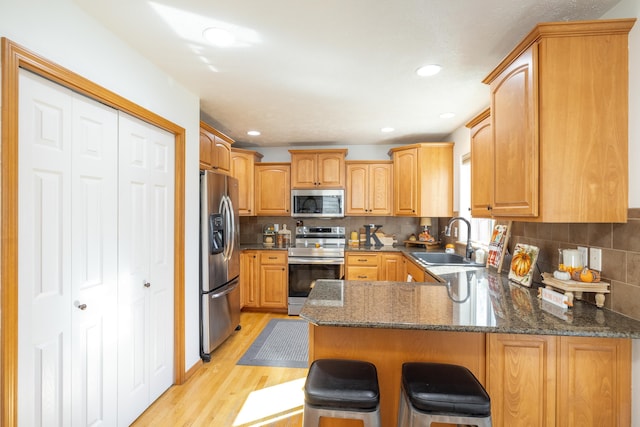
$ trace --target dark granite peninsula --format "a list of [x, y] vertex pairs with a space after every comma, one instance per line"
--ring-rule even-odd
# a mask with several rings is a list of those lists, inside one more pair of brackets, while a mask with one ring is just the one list
[[[510, 283], [506, 277], [489, 272], [483, 268], [465, 268], [437, 267], [428, 270], [441, 281], [433, 283], [338, 281], [318, 280], [299, 316], [310, 322], [310, 360], [328, 357], [338, 357], [368, 360], [377, 366], [380, 384], [383, 425], [395, 425], [400, 387], [400, 368], [404, 361], [434, 361], [461, 364], [470, 369], [486, 387], [491, 397], [494, 426], [530, 425], [551, 426], [587, 426], [592, 425], [627, 426], [631, 425], [631, 338], [640, 338], [640, 322], [577, 300], [572, 309], [561, 309], [537, 298], [537, 291]], [[329, 420], [331, 426], [355, 425], [345, 420]]]

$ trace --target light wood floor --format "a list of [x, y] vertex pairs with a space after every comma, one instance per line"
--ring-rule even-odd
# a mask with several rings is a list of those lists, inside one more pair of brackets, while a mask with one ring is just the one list
[[248, 313], [242, 312], [241, 317], [242, 330], [234, 332], [212, 355], [211, 362], [205, 364], [183, 385], [171, 387], [144, 413], [137, 419], [133, 426], [200, 426], [229, 427], [267, 426], [274, 427], [301, 427], [303, 394], [301, 389], [308, 369], [247, 366], [236, 365], [237, 362], [266, 325], [271, 318], [290, 318], [290, 316], [266, 313]]

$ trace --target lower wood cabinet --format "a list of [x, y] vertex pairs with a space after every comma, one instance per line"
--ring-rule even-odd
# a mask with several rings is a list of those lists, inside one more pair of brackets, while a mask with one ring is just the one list
[[379, 264], [380, 254], [375, 252], [358, 252], [356, 253], [349, 253], [345, 254], [345, 260], [346, 266], [345, 279], [348, 280], [373, 281], [385, 279], [379, 279]]
[[631, 340], [604, 338], [499, 334], [487, 334], [487, 367], [486, 388], [491, 398], [493, 426], [629, 426], [631, 409], [630, 394]]
[[242, 252], [240, 257], [241, 269], [240, 273], [241, 303], [242, 308], [268, 309], [275, 311], [286, 311], [287, 305], [288, 260], [286, 251], [268, 250], [247, 250]]

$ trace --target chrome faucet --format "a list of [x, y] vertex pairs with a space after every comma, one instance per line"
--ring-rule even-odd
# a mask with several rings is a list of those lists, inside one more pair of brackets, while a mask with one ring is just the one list
[[467, 233], [466, 254], [466, 258], [470, 261], [473, 254], [474, 250], [471, 244], [470, 238], [471, 232], [471, 224], [466, 218], [462, 217], [455, 217], [450, 220], [448, 224], [445, 228], [445, 234], [448, 238], [451, 234], [451, 224], [457, 220], [464, 221], [467, 225]]

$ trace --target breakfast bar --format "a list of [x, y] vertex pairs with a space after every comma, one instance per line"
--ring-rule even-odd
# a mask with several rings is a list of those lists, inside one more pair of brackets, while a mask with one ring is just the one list
[[[399, 398], [401, 365], [409, 361], [432, 361], [462, 365], [471, 370], [485, 387], [491, 398], [494, 426], [527, 425], [562, 426], [594, 425], [627, 426], [631, 425], [631, 339], [640, 338], [640, 322], [578, 300], [572, 309], [564, 309], [537, 298], [537, 290], [510, 283], [507, 278], [482, 268], [435, 267], [429, 271], [440, 280], [434, 283], [318, 280], [299, 316], [310, 322], [309, 349], [310, 362], [322, 358], [360, 359], [374, 363], [378, 370], [383, 425], [395, 425]], [[359, 425], [346, 420], [328, 420], [325, 425], [338, 426]]]

